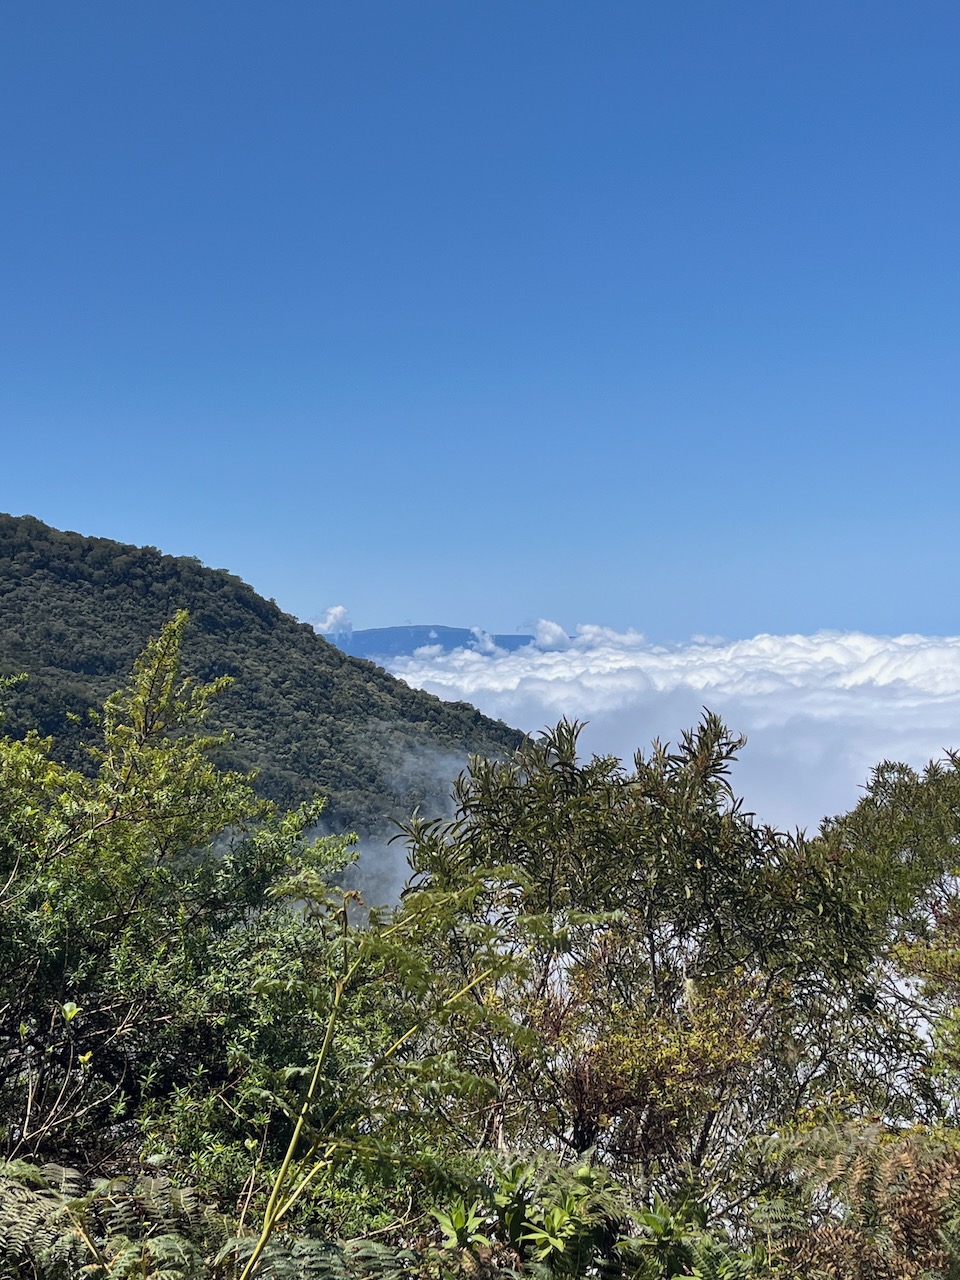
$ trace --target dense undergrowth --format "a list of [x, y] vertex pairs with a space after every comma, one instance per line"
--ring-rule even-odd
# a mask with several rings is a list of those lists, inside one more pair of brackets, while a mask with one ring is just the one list
[[960, 1277], [960, 1144], [957, 1127], [960, 774], [952, 757], [918, 775], [898, 764], [878, 767], [860, 804], [810, 838], [780, 834], [741, 810], [729, 778], [740, 742], [710, 713], [672, 749], [656, 744], [627, 768], [613, 758], [578, 759], [576, 726], [564, 723], [499, 763], [477, 757], [457, 784], [453, 820], [414, 818], [404, 830], [411, 880], [397, 908], [375, 911], [336, 887], [355, 850], [351, 836], [314, 839], [322, 804], [282, 811], [257, 795], [249, 777], [217, 768], [224, 742], [203, 727], [223, 681], [197, 685], [180, 677], [182, 613], [142, 653], [129, 683], [105, 702], [86, 769], [56, 763], [50, 742], [35, 735], [0, 740], [0, 1276], [24, 1280], [251, 1280], [255, 1277], [703, 1277], [939, 1278]]

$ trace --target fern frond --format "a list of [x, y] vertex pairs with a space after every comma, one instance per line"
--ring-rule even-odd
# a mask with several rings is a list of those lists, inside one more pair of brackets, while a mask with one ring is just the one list
[[807, 1213], [807, 1223], [798, 1229], [787, 1226], [781, 1237], [781, 1249], [794, 1268], [840, 1280], [900, 1280], [957, 1273], [960, 1262], [956, 1233], [950, 1229], [960, 1203], [960, 1153], [926, 1130], [908, 1134], [885, 1131], [878, 1126], [851, 1126], [799, 1135], [779, 1142], [773, 1158], [789, 1175]]
[[83, 1245], [70, 1216], [64, 1196], [50, 1187], [41, 1171], [22, 1162], [8, 1162], [0, 1166], [0, 1275], [40, 1277], [44, 1280], [58, 1280], [72, 1276], [75, 1266], [83, 1258]]
[[[410, 1280], [421, 1273], [422, 1260], [412, 1251], [369, 1240], [341, 1242], [303, 1238], [273, 1237], [261, 1256], [257, 1272], [258, 1280], [382, 1280]], [[252, 1236], [230, 1240], [215, 1258], [216, 1265], [233, 1258], [239, 1265], [249, 1257], [255, 1242]]]

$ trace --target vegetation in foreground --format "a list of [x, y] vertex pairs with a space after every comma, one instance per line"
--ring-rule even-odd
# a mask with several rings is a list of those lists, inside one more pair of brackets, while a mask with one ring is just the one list
[[264, 1277], [701, 1277], [938, 1278], [960, 1277], [960, 1148], [957, 1107], [960, 904], [955, 877], [960, 816], [960, 769], [951, 756], [919, 775], [898, 764], [878, 767], [859, 806], [809, 839], [775, 832], [741, 810], [729, 774], [741, 743], [710, 713], [673, 749], [657, 744], [627, 768], [613, 758], [578, 759], [576, 726], [564, 723], [500, 763], [477, 757], [457, 784], [453, 820], [413, 819], [404, 831], [412, 877], [398, 908], [376, 912], [334, 888], [353, 851], [352, 837], [314, 839], [321, 803], [283, 812], [256, 794], [249, 777], [216, 767], [224, 743], [202, 723], [225, 681], [194, 685], [179, 674], [183, 613], [146, 646], [128, 685], [105, 702], [87, 769], [67, 768], [36, 733], [0, 742], [0, 1274], [15, 1280], [248, 1280]]

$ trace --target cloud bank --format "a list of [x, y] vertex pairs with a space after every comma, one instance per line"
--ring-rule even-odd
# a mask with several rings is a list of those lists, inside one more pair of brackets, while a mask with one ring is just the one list
[[637, 632], [620, 633], [595, 625], [581, 626], [569, 639], [555, 623], [540, 622], [535, 643], [515, 651], [460, 649], [447, 654], [425, 651], [392, 660], [390, 669], [407, 683], [449, 699], [463, 699], [520, 728], [533, 732], [565, 716], [590, 721], [581, 741], [586, 752], [612, 753], [628, 760], [655, 737], [674, 741], [708, 707], [749, 738], [734, 773], [734, 787], [761, 819], [786, 828], [815, 827], [823, 816], [847, 810], [855, 803], [872, 766], [886, 758], [918, 765], [960, 743], [960, 637], [881, 637], [852, 633], [755, 637], [733, 642], [702, 638], [672, 647], [651, 645]]
[[315, 631], [324, 636], [331, 638], [349, 636], [352, 632], [352, 624], [346, 607], [342, 605], [335, 605], [327, 608], [322, 616], [310, 621]]

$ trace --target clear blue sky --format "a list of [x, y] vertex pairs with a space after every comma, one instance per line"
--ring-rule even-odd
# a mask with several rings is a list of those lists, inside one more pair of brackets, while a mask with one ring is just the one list
[[538, 617], [636, 627], [655, 638], [830, 628], [957, 633], [960, 333], [960, 5], [950, 2], [639, 0], [337, 0], [31, 3], [0, 11], [0, 238], [0, 509], [229, 567], [302, 618], [343, 602], [359, 627], [421, 620], [509, 631]]

